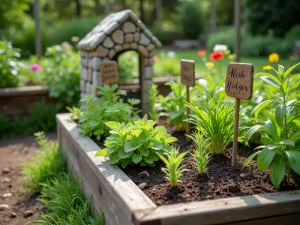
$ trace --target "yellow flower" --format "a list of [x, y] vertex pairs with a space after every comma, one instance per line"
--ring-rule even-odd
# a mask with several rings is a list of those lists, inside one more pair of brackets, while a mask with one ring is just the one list
[[214, 67], [214, 63], [212, 62], [207, 62], [206, 65], [208, 68], [213, 68]]
[[272, 66], [268, 65], [267, 65], [263, 67], [263, 70], [272, 70]]
[[232, 52], [230, 50], [226, 50], [225, 53], [225, 55], [228, 55]]
[[236, 58], [236, 54], [229, 54], [228, 57], [228, 59], [233, 60]]
[[275, 53], [273, 53], [269, 55], [269, 61], [272, 63], [277, 63], [279, 60], [279, 54]]

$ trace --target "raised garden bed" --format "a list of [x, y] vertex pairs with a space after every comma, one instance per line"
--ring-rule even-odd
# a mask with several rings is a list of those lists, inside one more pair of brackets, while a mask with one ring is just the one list
[[93, 203], [96, 209], [102, 211], [105, 216], [106, 224], [115, 225], [177, 225], [181, 224], [198, 225], [226, 224], [253, 225], [296, 224], [296, 220], [300, 219], [300, 191], [279, 192], [268, 194], [252, 195], [211, 200], [199, 201], [168, 205], [158, 206], [148, 198], [122, 170], [115, 166], [112, 166], [107, 163], [104, 157], [95, 157], [95, 153], [101, 148], [91, 139], [80, 135], [75, 122], [71, 120], [70, 114], [61, 114], [57, 115], [58, 131], [58, 140], [67, 157], [69, 168], [73, 173], [77, 177], [83, 181], [83, 185], [87, 193], [93, 195]]
[[45, 86], [27, 86], [29, 87], [8, 88], [0, 89], [0, 113], [11, 116], [12, 115], [22, 115], [30, 113], [34, 110], [37, 103], [43, 100], [47, 103], [55, 103], [55, 99], [49, 98], [49, 88]]

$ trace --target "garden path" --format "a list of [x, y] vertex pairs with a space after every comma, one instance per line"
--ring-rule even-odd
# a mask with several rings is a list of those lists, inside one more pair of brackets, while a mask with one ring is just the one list
[[[43, 205], [37, 200], [38, 195], [31, 196], [30, 198], [26, 198], [22, 193], [20, 189], [20, 179], [22, 176], [21, 168], [23, 163], [29, 160], [33, 157], [35, 153], [39, 148], [33, 136], [27, 136], [15, 139], [0, 140], [0, 225], [15, 225], [30, 224], [31, 221], [38, 219], [41, 213], [44, 209]], [[47, 135], [50, 140], [56, 140], [56, 134], [52, 133]], [[1, 212], [1, 204], [9, 205], [9, 209], [3, 210]], [[4, 197], [9, 196], [11, 197]]]

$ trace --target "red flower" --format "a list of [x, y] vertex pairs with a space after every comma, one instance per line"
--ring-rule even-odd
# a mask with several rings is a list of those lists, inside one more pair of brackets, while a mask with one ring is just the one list
[[197, 54], [200, 56], [202, 56], [206, 54], [206, 50], [202, 49], [203, 50], [199, 50]]
[[212, 52], [210, 55], [210, 59], [213, 61], [220, 60], [224, 59], [224, 54], [221, 52], [215, 51], [217, 52]]
[[155, 62], [158, 61], [158, 57], [155, 55], [152, 57]]

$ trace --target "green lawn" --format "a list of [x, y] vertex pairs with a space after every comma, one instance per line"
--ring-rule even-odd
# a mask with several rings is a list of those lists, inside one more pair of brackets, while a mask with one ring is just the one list
[[[171, 50], [164, 49], [160, 50], [156, 50], [156, 55], [159, 57], [161, 53], [166, 53], [166, 55], [168, 51], [172, 51], [176, 53], [176, 57], [178, 58], [178, 64], [180, 59], [186, 59], [195, 60], [196, 68], [196, 73], [202, 74], [200, 73], [204, 71], [205, 71], [206, 67], [203, 61], [203, 60], [204, 59], [197, 55], [198, 50]], [[263, 70], [263, 66], [267, 65], [278, 66], [275, 64], [270, 64], [268, 60], [268, 57], [258, 57], [254, 58], [246, 57], [242, 57], [240, 61], [246, 63], [253, 63], [255, 72], [259, 72]], [[285, 68], [289, 67], [295, 64], [300, 62], [300, 60], [298, 59], [292, 59], [294, 60], [288, 59], [280, 59], [279, 64], [281, 64], [285, 66]], [[215, 62], [215, 65], [222, 69], [225, 68], [230, 61], [229, 59], [226, 59], [221, 61]], [[209, 60], [209, 53], [208, 52], [205, 59]]]

